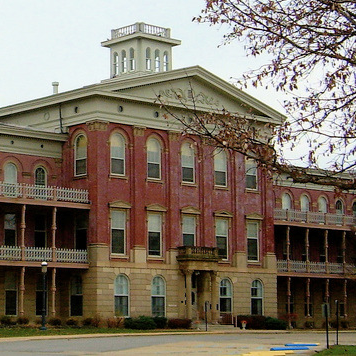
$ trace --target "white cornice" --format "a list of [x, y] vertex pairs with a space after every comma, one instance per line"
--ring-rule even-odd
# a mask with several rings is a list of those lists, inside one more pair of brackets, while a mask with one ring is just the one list
[[3, 124], [0, 124], [0, 135], [16, 136], [21, 137], [40, 139], [54, 141], [64, 142], [68, 139], [68, 135], [63, 133], [63, 134], [48, 132], [42, 131], [37, 129], [33, 129], [19, 126], [15, 126]]

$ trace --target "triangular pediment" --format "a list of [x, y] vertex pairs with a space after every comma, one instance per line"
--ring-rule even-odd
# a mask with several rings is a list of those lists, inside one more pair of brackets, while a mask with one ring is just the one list
[[246, 214], [245, 217], [246, 219], [251, 220], [263, 220], [264, 218], [264, 216], [260, 214], [256, 213], [251, 213], [253, 214]]
[[130, 209], [131, 208], [131, 204], [125, 201], [121, 200], [116, 200], [118, 201], [109, 202], [109, 207], [112, 208], [126, 209]]
[[165, 212], [167, 211], [167, 208], [162, 205], [158, 204], [151, 204], [146, 206], [146, 210], [150, 211]]
[[219, 217], [232, 218], [233, 216], [234, 215], [230, 212], [225, 210], [219, 210], [221, 211], [216, 211], [214, 212], [214, 216]]
[[181, 213], [184, 214], [193, 214], [197, 215], [201, 214], [200, 210], [199, 210], [196, 208], [192, 206], [186, 206], [181, 209]]

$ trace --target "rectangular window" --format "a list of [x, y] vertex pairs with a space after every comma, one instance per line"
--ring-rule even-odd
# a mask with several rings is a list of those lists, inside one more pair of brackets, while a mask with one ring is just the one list
[[246, 188], [256, 190], [257, 188], [257, 165], [255, 160], [251, 159], [246, 159], [245, 164], [246, 185]]
[[129, 315], [128, 306], [128, 296], [115, 296], [114, 300], [115, 302], [115, 315], [120, 316], [127, 316]]
[[35, 218], [34, 239], [35, 243], [35, 247], [40, 247], [42, 248], [47, 247], [47, 237], [46, 220], [46, 216], [42, 215], [36, 215]]
[[165, 297], [156, 296], [152, 296], [152, 316], [155, 317], [164, 317], [165, 315]]
[[76, 223], [75, 230], [76, 228], [75, 235], [75, 248], [78, 250], [86, 250], [87, 248], [87, 237], [88, 223], [88, 219], [87, 215], [80, 215], [76, 217]]
[[4, 245], [7, 246], [16, 246], [16, 215], [14, 214], [5, 214], [4, 217]]
[[259, 223], [257, 222], [247, 222], [247, 247], [248, 261], [253, 261], [255, 262], [259, 260], [259, 245]]
[[7, 272], [5, 275], [5, 315], [17, 315], [17, 278], [15, 273]]
[[47, 304], [48, 300], [47, 299], [48, 294], [47, 291], [47, 283], [46, 279], [44, 282], [43, 278], [43, 274], [39, 274], [37, 277], [36, 288], [36, 315], [42, 315], [43, 305], [43, 294], [45, 294], [45, 304], [44, 302], [45, 313], [47, 316]]
[[83, 314], [83, 298], [82, 283], [82, 279], [78, 276], [74, 276], [72, 280], [71, 281], [71, 286], [70, 307], [70, 315], [73, 316], [82, 316]]
[[126, 227], [126, 212], [119, 210], [112, 210], [111, 213], [111, 253], [118, 254], [125, 254]]
[[183, 246], [193, 246], [195, 245], [196, 225], [196, 218], [193, 216], [183, 216], [182, 221], [182, 228], [183, 242]]
[[148, 255], [153, 256], [161, 256], [162, 254], [161, 249], [162, 241], [161, 243], [162, 229], [162, 218], [161, 214], [153, 213], [149, 213], [148, 216]]
[[216, 242], [218, 250], [219, 257], [223, 259], [227, 259], [228, 257], [228, 220], [224, 219], [216, 219], [216, 228], [215, 226], [216, 234]]

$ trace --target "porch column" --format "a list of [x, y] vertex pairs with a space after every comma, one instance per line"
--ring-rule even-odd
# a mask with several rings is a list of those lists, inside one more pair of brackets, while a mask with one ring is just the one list
[[291, 286], [291, 277], [288, 277], [287, 282], [287, 316], [288, 328], [290, 329], [292, 328], [291, 321]]
[[307, 278], [306, 283], [306, 296], [307, 312], [307, 317], [308, 317], [312, 316], [310, 314], [310, 278]]
[[20, 238], [21, 256], [21, 260], [24, 261], [25, 259], [25, 234], [26, 224], [25, 222], [26, 204], [22, 205], [21, 213], [20, 230]]
[[343, 299], [344, 303], [344, 317], [347, 318], [347, 281], [345, 278], [344, 283]]
[[191, 270], [184, 270], [186, 285], [186, 316], [188, 319], [192, 319], [192, 275], [193, 271]]
[[310, 272], [310, 268], [309, 251], [309, 228], [307, 228], [305, 234], [305, 245], [306, 261], [306, 271], [309, 272]]
[[24, 302], [25, 284], [25, 267], [21, 267], [20, 277], [19, 294], [19, 314], [20, 316], [24, 316]]
[[55, 262], [56, 262], [56, 231], [57, 227], [56, 224], [56, 220], [57, 208], [55, 207], [53, 207], [52, 214], [52, 224], [51, 228], [52, 238], [52, 261]]
[[288, 226], [286, 232], [286, 243], [287, 265], [287, 271], [290, 271], [290, 226]]
[[325, 269], [326, 273], [329, 273], [328, 258], [328, 230], [325, 230], [324, 237], [325, 256]]
[[212, 323], [217, 323], [219, 318], [218, 297], [218, 292], [217, 277], [217, 273], [216, 271], [212, 271], [210, 272], [211, 280], [211, 299], [212, 309], [211, 313]]
[[51, 313], [52, 317], [55, 317], [56, 313], [56, 268], [54, 268], [52, 269], [51, 284], [51, 298], [52, 302], [51, 307]]
[[329, 289], [329, 279], [330, 278], [326, 279], [325, 288], [325, 303], [329, 303], [329, 298], [330, 294]]
[[343, 269], [343, 273], [346, 273], [346, 231], [343, 231], [342, 234], [342, 259]]

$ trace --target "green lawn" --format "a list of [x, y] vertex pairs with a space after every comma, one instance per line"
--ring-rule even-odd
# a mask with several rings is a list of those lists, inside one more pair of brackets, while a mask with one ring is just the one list
[[333, 345], [335, 346], [332, 346], [328, 349], [324, 350], [319, 353], [318, 352], [318, 356], [337, 355], [356, 355], [356, 346], [343, 345], [337, 345], [339, 346]]

